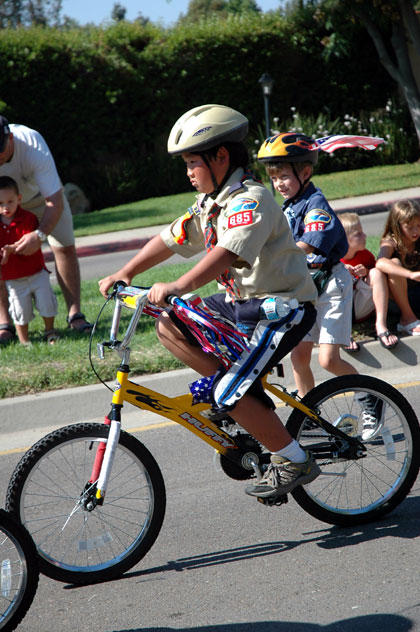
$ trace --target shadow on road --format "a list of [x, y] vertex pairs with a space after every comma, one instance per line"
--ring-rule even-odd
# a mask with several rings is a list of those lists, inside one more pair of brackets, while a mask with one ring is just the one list
[[188, 627], [178, 628], [153, 626], [153, 628], [142, 628], [114, 630], [111, 632], [190, 632], [194, 631], [201, 632], [357, 632], [382, 632], [386, 630], [394, 632], [408, 632], [414, 629], [412, 621], [400, 615], [388, 614], [376, 614], [363, 616], [342, 620], [325, 625], [320, 625], [308, 622], [280, 622], [266, 621], [243, 623], [234, 623], [197, 627]]
[[225, 550], [208, 552], [203, 554], [170, 561], [164, 566], [125, 573], [124, 578], [135, 576], [139, 577], [159, 572], [172, 571], [182, 572], [182, 571], [235, 562], [281, 553], [312, 542], [318, 546], [327, 549], [343, 548], [383, 537], [395, 537], [407, 539], [412, 539], [420, 536], [420, 497], [409, 497], [390, 516], [371, 524], [344, 528], [335, 526], [325, 527], [319, 530], [301, 534], [305, 537], [298, 540], [284, 540], [276, 542], [269, 542], [247, 545]]
[[[353, 527], [326, 526], [319, 530], [303, 533], [300, 540], [286, 540], [244, 545], [234, 548], [217, 551], [206, 552], [198, 555], [170, 560], [164, 565], [128, 572], [118, 578], [108, 581], [119, 581], [132, 578], [140, 578], [140, 582], [147, 581], [155, 574], [169, 572], [179, 572], [225, 564], [277, 554], [295, 549], [303, 545], [312, 543], [322, 548], [330, 550], [351, 546], [385, 537], [394, 537], [408, 539], [412, 539], [420, 536], [420, 498], [411, 496], [404, 501], [392, 514], [377, 522]], [[65, 585], [64, 589], [73, 590], [82, 587], [75, 585]]]

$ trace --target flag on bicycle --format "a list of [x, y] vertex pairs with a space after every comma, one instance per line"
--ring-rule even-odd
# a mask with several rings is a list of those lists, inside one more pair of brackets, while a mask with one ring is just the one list
[[203, 377], [193, 382], [188, 385], [191, 392], [193, 396], [193, 404], [204, 403], [211, 403], [211, 397], [212, 387], [215, 375], [211, 375], [213, 376]]

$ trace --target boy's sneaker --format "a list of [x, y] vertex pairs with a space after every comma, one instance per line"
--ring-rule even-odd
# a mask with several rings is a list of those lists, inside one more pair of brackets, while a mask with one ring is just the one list
[[357, 397], [358, 401], [363, 408], [362, 413], [363, 428], [362, 429], [361, 437], [363, 441], [368, 441], [376, 437], [380, 432], [384, 424], [384, 418], [385, 408], [383, 400], [371, 394], [366, 394], [361, 397]]
[[312, 454], [306, 451], [307, 457], [306, 462], [300, 463], [293, 463], [278, 455], [271, 455], [271, 462], [265, 474], [261, 479], [246, 487], [245, 492], [249, 495], [264, 498], [274, 497], [286, 494], [292, 491], [296, 486], [308, 484], [320, 475], [321, 471]]

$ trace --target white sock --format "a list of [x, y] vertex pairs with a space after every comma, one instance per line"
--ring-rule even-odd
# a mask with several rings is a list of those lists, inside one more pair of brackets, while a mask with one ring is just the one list
[[302, 463], [307, 460], [307, 456], [306, 452], [302, 449], [297, 441], [294, 438], [286, 447], [280, 450], [273, 453], [287, 459], [291, 462], [296, 463]]

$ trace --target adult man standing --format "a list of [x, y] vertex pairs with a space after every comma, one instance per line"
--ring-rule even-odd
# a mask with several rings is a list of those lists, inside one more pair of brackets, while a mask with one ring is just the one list
[[[16, 252], [22, 255], [31, 255], [47, 238], [54, 255], [57, 279], [67, 305], [68, 312], [67, 321], [70, 327], [82, 333], [91, 329], [92, 325], [88, 323], [80, 308], [80, 271], [75, 246], [71, 210], [63, 192], [62, 184], [58, 174], [52, 154], [40, 133], [23, 125], [9, 124], [6, 118], [0, 115], [0, 176], [10, 176], [17, 182], [22, 198], [21, 207], [35, 214], [39, 221], [39, 228], [25, 235], [17, 242]], [[0, 280], [0, 344], [5, 344], [14, 338], [15, 334], [8, 312], [8, 299], [4, 282]]]

